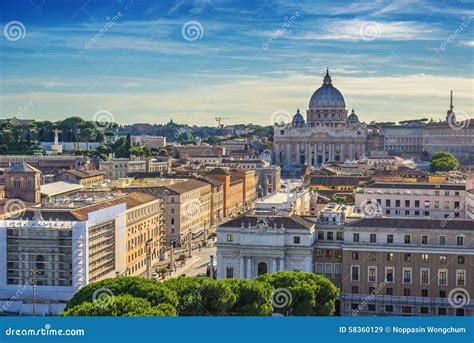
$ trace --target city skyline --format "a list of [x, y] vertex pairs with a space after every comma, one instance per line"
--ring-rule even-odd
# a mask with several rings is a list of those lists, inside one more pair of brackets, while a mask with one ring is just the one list
[[326, 68], [330, 70], [334, 84], [345, 96], [348, 111], [354, 108], [361, 121], [395, 121], [425, 117], [437, 120], [445, 118], [449, 103], [449, 91], [453, 89], [455, 110], [472, 118], [473, 111], [472, 90], [472, 26], [474, 12], [467, 1], [457, 1], [438, 7], [426, 1], [357, 1], [343, 6], [340, 2], [304, 1], [294, 5], [281, 2], [240, 3], [205, 1], [163, 3], [133, 0], [102, 3], [77, 1], [69, 2], [67, 7], [59, 1], [41, 2], [19, 1], [5, 8], [0, 18], [3, 29], [0, 116], [55, 120], [75, 115], [91, 121], [97, 111], [110, 110], [115, 121], [122, 124], [141, 123], [166, 123], [171, 119], [182, 124], [215, 125], [215, 116], [228, 118], [223, 124], [251, 123], [271, 126], [272, 113], [284, 111], [293, 115], [298, 107], [303, 112], [307, 111], [309, 97], [321, 84]]

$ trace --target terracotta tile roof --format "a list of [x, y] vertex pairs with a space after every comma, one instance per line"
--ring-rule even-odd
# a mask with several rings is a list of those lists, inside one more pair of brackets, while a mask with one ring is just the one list
[[177, 184], [163, 186], [163, 188], [167, 189], [167, 190], [176, 194], [180, 194], [188, 192], [205, 186], [209, 186], [209, 184], [198, 180], [197, 180], [192, 179], [187, 181], [176, 183]]
[[6, 170], [6, 172], [11, 173], [37, 173], [41, 172], [39, 170], [24, 162], [21, 162]]
[[127, 210], [132, 208], [152, 201], [157, 199], [154, 195], [137, 192], [132, 192], [130, 194], [110, 200], [104, 201], [88, 206], [73, 210], [70, 212], [79, 220], [87, 220], [89, 213], [97, 211], [103, 209], [125, 203]]
[[96, 170], [84, 170], [72, 169], [64, 172], [65, 173], [71, 174], [75, 176], [80, 179], [97, 176], [101, 175], [105, 175], [105, 172]]

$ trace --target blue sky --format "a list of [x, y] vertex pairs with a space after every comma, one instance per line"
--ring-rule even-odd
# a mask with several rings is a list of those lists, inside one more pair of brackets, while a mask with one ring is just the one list
[[[423, 116], [439, 119], [444, 117], [448, 107], [449, 91], [454, 90], [456, 110], [473, 116], [473, 90], [474, 8], [471, 1], [394, 0], [346, 1], [234, 1], [68, 0], [0, 0], [0, 22], [3, 34], [0, 40], [0, 117], [18, 117], [57, 120], [75, 114], [91, 120], [97, 111], [109, 110], [116, 121], [124, 124], [136, 122], [165, 123], [171, 118], [180, 123], [215, 125], [214, 116], [227, 117], [226, 124], [241, 123], [271, 124], [272, 113], [279, 111], [294, 113], [298, 107], [305, 112], [312, 94], [320, 85], [327, 66], [335, 85], [343, 94], [349, 111], [353, 107], [361, 120], [395, 121]], [[16, 25], [20, 36], [9, 30]]]

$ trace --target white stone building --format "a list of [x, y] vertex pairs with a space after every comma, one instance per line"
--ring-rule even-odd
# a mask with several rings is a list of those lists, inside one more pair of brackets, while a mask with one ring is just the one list
[[219, 279], [232, 277], [241, 278], [253, 278], [261, 274], [285, 270], [295, 270], [312, 272], [312, 253], [315, 236], [315, 224], [308, 221], [299, 216], [283, 217], [270, 217], [244, 216], [227, 222], [219, 226], [217, 232], [217, 275]]

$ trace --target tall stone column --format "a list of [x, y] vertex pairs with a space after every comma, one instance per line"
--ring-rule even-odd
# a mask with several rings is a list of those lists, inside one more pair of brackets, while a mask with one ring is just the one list
[[281, 271], [285, 270], [285, 268], [284, 257], [283, 257], [281, 258], [280, 259], [280, 269]]
[[252, 257], [248, 256], [247, 259], [247, 279], [251, 279], [252, 277]]
[[277, 272], [277, 262], [276, 258], [272, 258], [272, 270], [270, 271], [274, 272]]
[[287, 143], [287, 150], [286, 163], [287, 165], [291, 165], [292, 161], [291, 163], [292, 156], [291, 149], [291, 143]]
[[240, 271], [239, 278], [245, 278], [245, 258], [246, 257], [242, 256], [240, 258]]
[[306, 143], [306, 164], [310, 166], [311, 164], [311, 145], [308, 143]]

